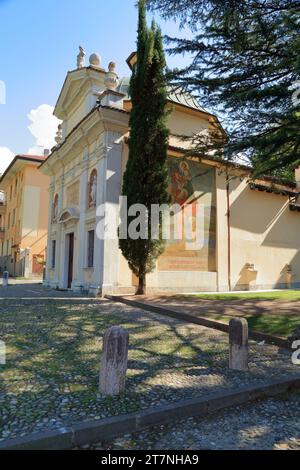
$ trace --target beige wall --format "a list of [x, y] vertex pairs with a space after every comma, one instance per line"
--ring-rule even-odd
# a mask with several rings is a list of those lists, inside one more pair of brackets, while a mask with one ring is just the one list
[[[270, 193], [255, 191], [251, 190], [247, 182], [236, 179], [230, 183], [231, 227], [231, 250], [232, 284], [234, 288], [252, 283], [253, 287], [269, 288], [287, 282], [287, 266], [292, 265], [292, 282], [300, 282], [300, 241], [299, 237], [300, 225], [300, 213], [289, 211], [289, 201], [287, 197]], [[253, 264], [257, 273], [248, 273], [245, 267], [247, 263]]]
[[217, 285], [219, 290], [224, 291], [229, 290], [228, 269], [228, 235], [227, 212], [227, 203], [226, 180], [226, 175], [216, 170], [216, 198], [217, 220], [216, 247], [217, 269]]
[[170, 145], [179, 147], [183, 148], [187, 148], [191, 147], [191, 140], [184, 141], [178, 136], [186, 136], [191, 137], [202, 133], [208, 129], [209, 123], [207, 117], [203, 114], [189, 109], [176, 106], [172, 106], [172, 112], [168, 119], [168, 125], [171, 134], [170, 139]]

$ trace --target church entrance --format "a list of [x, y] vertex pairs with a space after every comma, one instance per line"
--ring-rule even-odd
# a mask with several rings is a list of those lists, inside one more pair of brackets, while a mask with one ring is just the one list
[[67, 236], [68, 238], [68, 244], [67, 242], [68, 250], [68, 280], [67, 285], [68, 289], [71, 289], [73, 280], [73, 270], [74, 250], [74, 233], [72, 233]]

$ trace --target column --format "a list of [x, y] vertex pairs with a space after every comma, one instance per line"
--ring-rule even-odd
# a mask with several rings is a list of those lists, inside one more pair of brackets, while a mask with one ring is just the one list
[[[96, 215], [95, 236], [94, 259], [94, 266], [93, 283], [90, 287], [90, 294], [97, 296], [101, 288], [103, 280], [103, 260], [104, 244], [104, 240], [97, 238], [97, 224], [100, 223], [100, 217]], [[97, 186], [96, 209], [103, 204], [105, 204], [106, 196], [106, 183], [107, 161], [107, 155], [105, 154], [99, 161], [97, 165]]]
[[80, 292], [85, 285], [85, 276], [84, 276], [86, 244], [85, 242], [86, 222], [87, 198], [88, 193], [87, 189], [88, 185], [88, 179], [89, 175], [88, 166], [89, 165], [88, 160], [85, 160], [82, 165], [82, 172], [80, 178], [80, 200], [79, 204], [80, 212], [80, 218], [78, 226], [77, 246], [78, 254], [78, 272], [77, 279], [74, 280], [73, 285], [74, 291]]
[[[55, 284], [60, 288], [65, 288], [64, 272], [65, 268], [65, 250], [62, 229], [62, 225], [57, 222], [56, 239], [56, 249], [55, 272]], [[58, 216], [60, 215], [63, 209], [64, 197], [64, 175], [62, 174], [60, 181], [58, 193]]]
[[103, 295], [114, 292], [118, 286], [119, 266], [120, 255], [119, 254], [119, 243], [117, 230], [119, 217], [122, 176], [122, 144], [117, 144], [116, 141], [119, 136], [112, 132], [108, 132], [108, 143], [106, 177], [106, 196], [105, 203], [107, 210], [106, 221], [109, 231], [105, 233], [107, 236], [104, 241], [102, 264], [102, 269], [103, 273], [101, 290]]

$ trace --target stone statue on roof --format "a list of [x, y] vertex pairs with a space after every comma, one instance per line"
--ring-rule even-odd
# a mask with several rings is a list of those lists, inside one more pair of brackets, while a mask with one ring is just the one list
[[77, 57], [77, 68], [83, 68], [85, 64], [85, 58], [86, 54], [84, 48], [81, 46], [79, 46], [79, 53]]

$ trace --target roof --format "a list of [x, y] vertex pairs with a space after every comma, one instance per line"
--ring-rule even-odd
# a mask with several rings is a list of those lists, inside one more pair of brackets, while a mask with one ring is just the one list
[[0, 179], [0, 183], [2, 183], [4, 179], [9, 172], [15, 164], [17, 161], [34, 162], [38, 163], [42, 162], [47, 158], [44, 156], [28, 155], [22, 154], [20, 155], [16, 155], [11, 163], [2, 175]]
[[196, 98], [192, 95], [189, 93], [185, 92], [182, 88], [169, 86], [168, 89], [168, 99], [174, 103], [188, 107], [206, 113], [208, 113], [200, 104]]
[[[203, 108], [195, 97], [177, 86], [170, 85], [168, 88], [168, 100], [174, 103], [209, 114], [211, 114]], [[123, 77], [120, 81], [119, 88], [118, 86], [118, 91], [125, 94], [129, 98], [129, 94], [130, 77]]]

